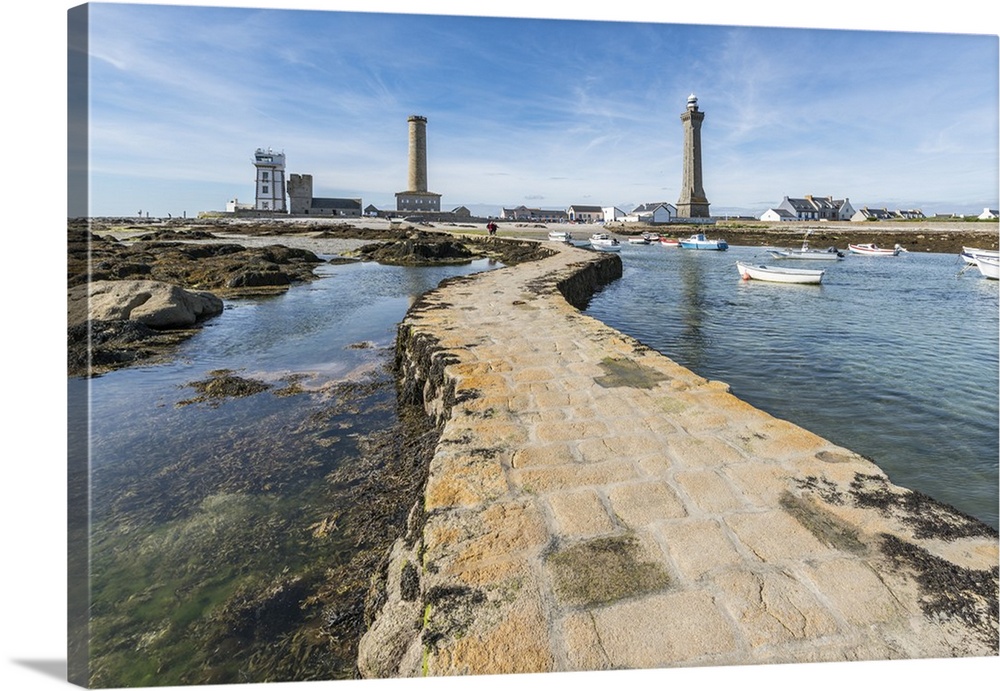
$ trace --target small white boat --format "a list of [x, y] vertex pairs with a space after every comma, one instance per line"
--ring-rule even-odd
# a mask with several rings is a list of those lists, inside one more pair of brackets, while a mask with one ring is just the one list
[[564, 231], [550, 231], [548, 234], [548, 238], [550, 241], [563, 242], [568, 242], [572, 241], [572, 237], [571, 233]]
[[728, 247], [728, 243], [724, 240], [716, 240], [708, 239], [704, 233], [699, 233], [679, 241], [680, 247], [686, 249], [711, 250], [725, 251]]
[[994, 257], [989, 257], [985, 255], [978, 255], [976, 265], [983, 276], [989, 279], [1000, 280], [1000, 258]]
[[983, 256], [989, 259], [1000, 259], [1000, 250], [987, 250], [976, 248], [963, 246], [963, 250], [960, 256], [966, 263], [974, 265], [978, 263], [978, 257]]
[[763, 265], [751, 265], [741, 262], [737, 262], [737, 268], [741, 276], [745, 280], [753, 279], [757, 280], [784, 283], [807, 284], [820, 284], [825, 270], [798, 269], [781, 267], [771, 267]]
[[680, 247], [680, 241], [675, 238], [669, 238], [661, 237], [659, 241], [661, 246], [668, 247]]
[[590, 243], [593, 248], [605, 251], [620, 251], [620, 243], [617, 239], [612, 237], [607, 233], [595, 233], [590, 238]]
[[646, 239], [648, 243], [655, 243], [660, 241], [660, 235], [656, 233], [644, 232], [641, 236]]
[[825, 250], [817, 250], [809, 248], [808, 237], [810, 231], [807, 232], [800, 249], [769, 249], [768, 252], [774, 259], [790, 259], [813, 260], [837, 260], [846, 256], [840, 251], [834, 247], [830, 247]]
[[842, 259], [845, 255], [834, 247], [831, 247], [826, 250], [816, 250], [805, 248], [799, 249], [769, 249], [768, 252], [772, 258], [780, 260], [791, 259], [821, 261], [825, 261]]
[[863, 243], [861, 244], [849, 244], [849, 249], [852, 253], [869, 256], [896, 256], [903, 252], [908, 251], [897, 243], [893, 248], [889, 249], [885, 248], [880, 248], [876, 243]]

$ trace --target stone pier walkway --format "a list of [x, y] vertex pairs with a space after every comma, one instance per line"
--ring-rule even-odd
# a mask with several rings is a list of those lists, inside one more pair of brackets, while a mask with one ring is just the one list
[[368, 677], [504, 673], [876, 659], [998, 655], [998, 543], [996, 531], [920, 494], [893, 485], [876, 465], [803, 429], [762, 412], [731, 395], [725, 383], [708, 381], [570, 306], [555, 285], [571, 286], [601, 257], [584, 250], [553, 244], [554, 257], [451, 282], [425, 297], [408, 317], [400, 334], [411, 382], [422, 388], [428, 410], [444, 424], [421, 505], [411, 513], [410, 535], [396, 543], [373, 614], [377, 615], [361, 645], [358, 668]]

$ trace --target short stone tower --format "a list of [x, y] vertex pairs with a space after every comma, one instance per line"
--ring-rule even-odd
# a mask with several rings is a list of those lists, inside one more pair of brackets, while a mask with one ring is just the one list
[[285, 153], [276, 153], [269, 149], [258, 148], [255, 152], [254, 163], [256, 169], [255, 194], [255, 210], [286, 212], [285, 191]]
[[701, 125], [704, 119], [704, 113], [699, 110], [696, 96], [692, 93], [688, 98], [686, 111], [680, 116], [684, 129], [683, 174], [680, 196], [677, 205], [677, 217], [682, 218], [710, 218], [709, 204], [703, 188], [702, 177], [701, 144]]
[[428, 192], [427, 173], [426, 117], [419, 115], [412, 115], [408, 117], [409, 133], [409, 148], [408, 187], [407, 191], [396, 193], [397, 211], [440, 211], [440, 195]]
[[288, 179], [288, 190], [290, 214], [307, 214], [312, 204], [313, 192], [313, 177], [309, 174], [299, 174], [291, 173]]

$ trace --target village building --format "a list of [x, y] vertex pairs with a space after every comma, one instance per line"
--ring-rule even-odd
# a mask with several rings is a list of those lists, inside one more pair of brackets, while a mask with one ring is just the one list
[[567, 210], [568, 219], [573, 222], [582, 223], [593, 223], [604, 220], [604, 215], [603, 208], [599, 206], [571, 205]]
[[602, 207], [603, 219], [606, 223], [623, 220], [626, 214], [623, 210], [613, 206], [611, 207]]
[[997, 209], [984, 208], [983, 212], [977, 217], [980, 220], [997, 220], [1000, 216], [1000, 211], [996, 210]]
[[848, 199], [837, 200], [832, 197], [818, 197], [811, 195], [807, 195], [802, 198], [792, 198], [785, 196], [781, 204], [775, 207], [775, 211], [782, 210], [786, 211], [794, 216], [793, 220], [808, 221], [822, 220], [831, 221], [842, 221], [851, 220], [856, 211]]
[[894, 217], [894, 213], [885, 208], [879, 209], [866, 207], [862, 207], [851, 218], [852, 221], [875, 221], [892, 220]]
[[534, 208], [522, 206], [510, 208], [505, 207], [501, 209], [500, 220], [519, 221], [544, 222], [567, 222], [569, 219], [568, 213], [564, 210], [559, 210]]
[[893, 210], [891, 211], [886, 208], [877, 209], [868, 207], [863, 207], [854, 213], [850, 220], [857, 222], [865, 222], [920, 219], [926, 218], [920, 210]]
[[622, 220], [632, 223], [657, 224], [669, 223], [677, 218], [677, 208], [673, 205], [665, 202], [643, 203], [634, 209]]
[[235, 213], [241, 211], [252, 211], [254, 208], [254, 203], [240, 202], [237, 197], [227, 201], [226, 209], [227, 213]]
[[798, 220], [797, 216], [788, 210], [781, 208], [770, 208], [760, 215], [760, 221], [775, 222], [789, 222]]
[[289, 198], [289, 215], [327, 216], [340, 217], [360, 217], [362, 212], [362, 200], [358, 198], [335, 198], [313, 197], [313, 176], [308, 174], [289, 174], [287, 185]]

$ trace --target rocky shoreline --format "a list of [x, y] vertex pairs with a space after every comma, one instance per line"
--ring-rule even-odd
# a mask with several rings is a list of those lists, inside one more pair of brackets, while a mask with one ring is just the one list
[[[68, 284], [71, 310], [68, 316], [68, 371], [70, 376], [94, 375], [132, 364], [168, 357], [173, 348], [198, 330], [202, 321], [222, 310], [221, 301], [202, 309], [190, 307], [196, 302], [281, 293], [294, 284], [314, 280], [314, 268], [325, 262], [310, 250], [285, 246], [297, 241], [350, 240], [368, 242], [334, 261], [368, 261], [407, 266], [461, 263], [484, 257], [512, 265], [545, 257], [552, 250], [533, 241], [546, 238], [551, 224], [500, 223], [499, 238], [486, 235], [485, 223], [451, 224], [419, 224], [391, 222], [385, 219], [359, 219], [347, 222], [324, 219], [171, 219], [167, 221], [98, 218], [71, 220], [68, 225]], [[629, 236], [648, 231], [679, 237], [704, 230], [737, 246], [799, 246], [807, 236], [811, 246], [846, 248], [848, 244], [874, 242], [886, 247], [899, 244], [910, 252], [960, 253], [965, 245], [996, 250], [1000, 245], [996, 222], [837, 223], [764, 223], [744, 221], [720, 221], [709, 227], [689, 225], [557, 224], [583, 240], [598, 229]], [[156, 291], [139, 300], [122, 295], [125, 283], [109, 286], [109, 282], [157, 281]], [[81, 305], [93, 305], [92, 292], [119, 293], [120, 299], [105, 307], [102, 314], [83, 315]], [[137, 303], [148, 307], [158, 301], [180, 316], [129, 318]], [[275, 239], [275, 243], [260, 247], [245, 246], [239, 238]], [[131, 290], [145, 295], [152, 286], [134, 283]], [[190, 305], [178, 310], [178, 301]]]
[[224, 235], [376, 241], [328, 261], [368, 261], [407, 266], [466, 263], [485, 256], [510, 265], [542, 257], [549, 251], [533, 242], [496, 242], [491, 237], [461, 237], [413, 228], [361, 228], [346, 224], [267, 224], [172, 223], [151, 227], [78, 220], [68, 225], [68, 376], [95, 375], [129, 365], [168, 357], [173, 348], [198, 330], [203, 321], [222, 312], [224, 298], [240, 298], [274, 294], [316, 278], [315, 268], [326, 261], [310, 250], [276, 243], [257, 248], [230, 241]]

